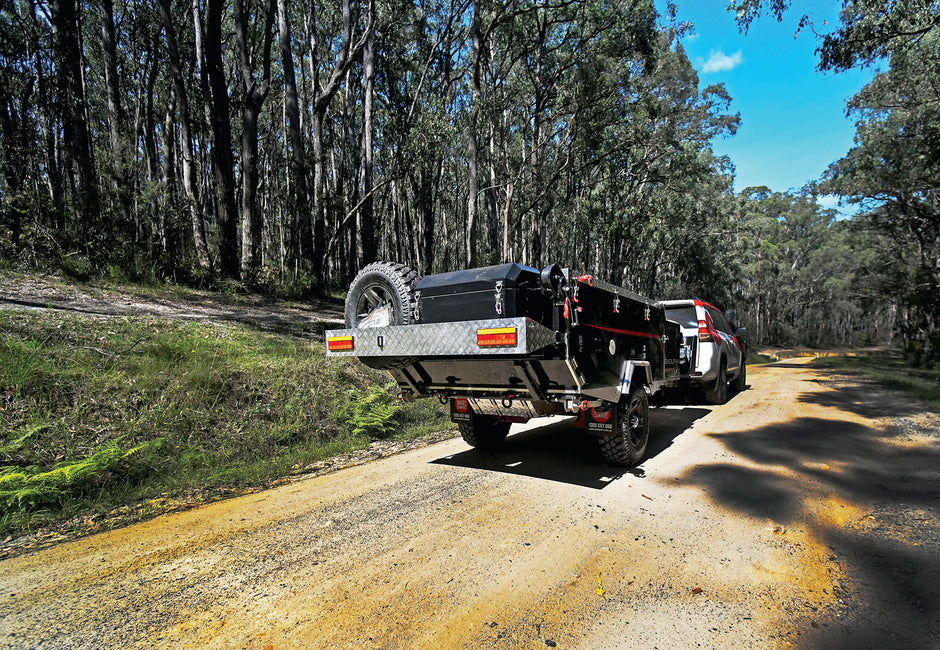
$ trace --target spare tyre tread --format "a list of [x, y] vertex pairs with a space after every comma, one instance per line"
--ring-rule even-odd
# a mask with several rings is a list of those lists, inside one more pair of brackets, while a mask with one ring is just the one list
[[411, 324], [413, 319], [414, 291], [419, 279], [417, 272], [403, 264], [391, 262], [374, 262], [362, 268], [351, 283], [345, 304], [345, 321], [348, 328], [358, 328], [358, 304], [364, 289], [382, 283], [393, 295], [398, 303], [394, 305], [393, 324], [404, 325]]

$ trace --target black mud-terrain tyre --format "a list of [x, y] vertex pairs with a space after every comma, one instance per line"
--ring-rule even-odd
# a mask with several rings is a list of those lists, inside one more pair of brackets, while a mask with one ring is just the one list
[[474, 415], [470, 422], [458, 422], [458, 429], [464, 441], [472, 447], [480, 449], [493, 449], [502, 445], [508, 434], [511, 423], [499, 421], [495, 416], [483, 415]]
[[746, 363], [744, 359], [742, 359], [739, 373], [732, 382], [732, 389], [736, 394], [743, 391], [747, 388], [746, 371]]
[[704, 391], [705, 398], [707, 403], [715, 405], [719, 405], [724, 404], [727, 400], [728, 388], [726, 362], [722, 358], [719, 369], [718, 375], [712, 388]]
[[598, 439], [601, 452], [606, 461], [615, 465], [628, 466], [635, 466], [643, 460], [649, 440], [649, 404], [644, 386], [636, 386], [626, 399], [621, 399], [617, 406], [617, 431], [615, 435], [602, 437]]
[[405, 265], [389, 262], [376, 262], [366, 266], [357, 274], [350, 287], [345, 304], [345, 320], [347, 328], [355, 328], [388, 325], [404, 325], [411, 324], [413, 320], [414, 298], [414, 289], [419, 279], [417, 273]]

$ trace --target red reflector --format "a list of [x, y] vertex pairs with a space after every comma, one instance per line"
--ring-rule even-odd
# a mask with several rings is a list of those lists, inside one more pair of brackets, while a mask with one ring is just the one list
[[342, 337], [329, 337], [327, 343], [329, 351], [337, 351], [354, 350], [354, 341], [353, 336], [344, 336]]
[[467, 413], [469, 409], [469, 401], [465, 398], [457, 398], [454, 402], [455, 410], [460, 413]]
[[499, 328], [481, 329], [477, 330], [477, 345], [481, 347], [514, 346], [517, 344], [517, 328], [513, 327], [507, 327], [503, 328]]

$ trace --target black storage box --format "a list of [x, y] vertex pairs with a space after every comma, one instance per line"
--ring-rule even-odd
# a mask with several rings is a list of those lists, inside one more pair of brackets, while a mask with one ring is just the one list
[[480, 320], [500, 318], [527, 317], [550, 326], [551, 320], [552, 298], [540, 288], [539, 272], [532, 268], [513, 263], [425, 276], [415, 287], [416, 297], [417, 323], [451, 322], [469, 320]]

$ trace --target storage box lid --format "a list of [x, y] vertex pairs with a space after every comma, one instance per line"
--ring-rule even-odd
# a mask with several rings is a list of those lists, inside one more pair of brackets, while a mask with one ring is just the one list
[[539, 273], [535, 269], [515, 263], [498, 265], [424, 276], [416, 286], [416, 291], [420, 291], [423, 298], [434, 296], [447, 295], [477, 291], [494, 291], [497, 281], [502, 281], [504, 290], [523, 287], [535, 289], [539, 289]]

